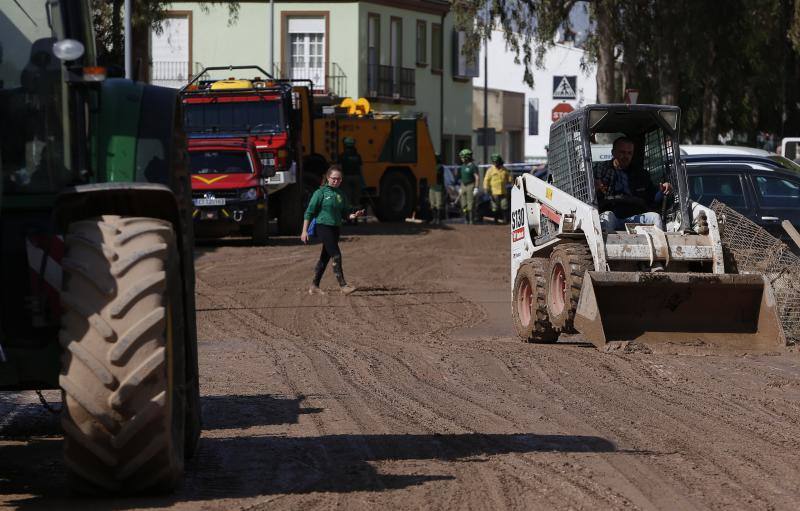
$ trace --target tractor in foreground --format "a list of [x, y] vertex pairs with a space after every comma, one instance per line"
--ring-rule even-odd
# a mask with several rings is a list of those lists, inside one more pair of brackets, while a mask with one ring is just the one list
[[195, 321], [190, 182], [179, 102], [176, 91], [120, 79], [106, 79], [106, 70], [96, 65], [90, 1], [49, 0], [45, 2], [3, 2], [0, 15], [8, 24], [0, 34], [0, 233], [0, 391], [60, 389], [62, 394], [61, 423], [64, 436], [63, 458], [72, 490], [92, 494], [125, 494], [172, 490], [181, 479], [185, 459], [194, 453], [201, 430]]
[[[736, 349], [774, 349], [786, 344], [770, 283], [760, 274], [736, 274], [726, 263], [716, 213], [689, 199], [685, 170], [680, 161], [679, 138], [680, 109], [671, 106], [607, 104], [583, 107], [553, 123], [550, 134], [549, 175], [545, 181], [528, 174], [517, 178], [512, 190], [511, 257], [512, 315], [516, 331], [523, 340], [538, 343], [553, 343], [563, 334], [578, 334], [600, 348], [610, 341], [634, 341], [646, 344], [668, 343], [730, 347]], [[630, 194], [602, 193], [597, 173], [602, 162], [592, 160], [592, 147], [613, 142], [622, 137], [634, 147], [628, 174]], [[614, 210], [621, 219], [648, 212], [657, 214], [658, 223], [630, 222], [618, 225], [600, 220]], [[659, 189], [666, 182], [671, 186], [654, 207], [636, 190]]]

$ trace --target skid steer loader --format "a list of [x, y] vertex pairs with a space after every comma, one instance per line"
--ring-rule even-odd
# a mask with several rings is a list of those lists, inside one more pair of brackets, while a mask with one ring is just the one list
[[[771, 287], [760, 274], [739, 275], [726, 270], [716, 213], [689, 199], [685, 170], [679, 160], [679, 108], [673, 106], [609, 104], [584, 106], [554, 123], [550, 133], [547, 181], [526, 174], [517, 178], [512, 189], [511, 253], [512, 315], [516, 331], [523, 340], [539, 343], [555, 342], [561, 334], [578, 334], [601, 349], [608, 341], [628, 340], [648, 344], [668, 343], [730, 347], [736, 349], [773, 349], [786, 344]], [[672, 185], [669, 194], [605, 195], [596, 189], [595, 173], [603, 162], [592, 160], [592, 147], [608, 144], [623, 136], [635, 145], [629, 175], [629, 190], [657, 190], [663, 182]], [[606, 211], [624, 211], [619, 218], [647, 212], [658, 213], [664, 229], [654, 224], [625, 223], [623, 228], [601, 220]]]

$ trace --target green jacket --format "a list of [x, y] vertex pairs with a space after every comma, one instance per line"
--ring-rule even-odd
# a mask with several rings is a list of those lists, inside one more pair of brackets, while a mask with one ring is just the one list
[[461, 184], [465, 185], [472, 184], [476, 182], [475, 174], [479, 173], [478, 172], [478, 167], [474, 162], [470, 161], [470, 162], [462, 164], [459, 168], [459, 177]]
[[315, 217], [318, 224], [333, 226], [340, 226], [342, 222], [342, 218], [349, 213], [351, 208], [345, 195], [337, 188], [333, 188], [326, 184], [315, 191], [311, 198], [304, 215], [304, 220], [310, 220]]
[[340, 155], [340, 162], [342, 169], [344, 175], [350, 175], [361, 176], [362, 168], [362, 159], [355, 149], [346, 148]]

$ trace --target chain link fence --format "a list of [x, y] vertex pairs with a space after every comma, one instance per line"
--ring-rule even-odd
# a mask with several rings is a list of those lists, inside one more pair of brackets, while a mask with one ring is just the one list
[[779, 317], [787, 340], [792, 343], [800, 343], [800, 258], [791, 252], [789, 247], [756, 224], [723, 203], [715, 200], [709, 205], [719, 220], [721, 239], [725, 256], [725, 263], [728, 271], [743, 274], [763, 274], [772, 286], [777, 305]]
[[585, 203], [593, 203], [589, 186], [591, 169], [586, 168], [586, 156], [581, 133], [581, 117], [577, 115], [570, 115], [562, 122], [555, 123], [551, 126], [548, 159], [548, 170], [554, 186]]

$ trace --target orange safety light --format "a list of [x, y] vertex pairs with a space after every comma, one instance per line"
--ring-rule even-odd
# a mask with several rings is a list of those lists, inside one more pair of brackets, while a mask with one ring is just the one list
[[106, 79], [107, 75], [107, 68], [100, 66], [88, 66], [83, 68], [83, 79], [86, 81], [102, 81]]

